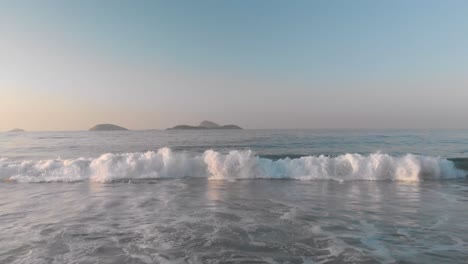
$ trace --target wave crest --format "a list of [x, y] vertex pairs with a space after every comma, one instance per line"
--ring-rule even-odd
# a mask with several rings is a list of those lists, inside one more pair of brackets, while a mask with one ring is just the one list
[[288, 158], [273, 160], [259, 157], [249, 150], [242, 151], [234, 150], [224, 154], [211, 150], [206, 151], [200, 155], [191, 155], [185, 152], [174, 152], [168, 148], [162, 148], [155, 152], [151, 151], [143, 153], [104, 154], [96, 158], [83, 158], [63, 160], [59, 159], [51, 160], [28, 160], [18, 161], [0, 158], [0, 178], [4, 181], [29, 182], [74, 182], [78, 181], [109, 182], [121, 180], [171, 178], [203, 177], [214, 180], [253, 179], [257, 178], [268, 179], [325, 180], [381, 180], [414, 181], [437, 179], [452, 179], [466, 176], [466, 172], [455, 167], [454, 163], [446, 159], [434, 157], [409, 154], [396, 157], [386, 154], [376, 153], [365, 156], [358, 154], [346, 154], [335, 157], [322, 156], [306, 156], [292, 159]]

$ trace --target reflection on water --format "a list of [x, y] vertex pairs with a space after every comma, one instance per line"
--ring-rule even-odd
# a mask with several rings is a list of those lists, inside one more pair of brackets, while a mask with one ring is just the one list
[[220, 188], [222, 188], [224, 184], [223, 183], [222, 181], [216, 180], [208, 180], [207, 183], [207, 187], [206, 196], [208, 200], [207, 206], [212, 206], [216, 204], [216, 202], [220, 200], [221, 199]]
[[204, 179], [182, 179], [127, 182], [100, 184], [87, 182], [72, 184], [0, 184], [0, 263], [104, 263], [398, 263], [464, 263], [468, 257], [468, 181], [434, 181], [415, 183], [359, 181], [350, 182], [316, 181], [311, 182], [276, 180], [209, 181]]

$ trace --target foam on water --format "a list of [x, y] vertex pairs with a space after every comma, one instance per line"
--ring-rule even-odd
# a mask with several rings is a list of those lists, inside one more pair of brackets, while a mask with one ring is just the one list
[[446, 159], [434, 157], [409, 154], [397, 157], [386, 154], [376, 153], [365, 156], [358, 154], [346, 154], [335, 157], [322, 156], [306, 156], [292, 159], [288, 158], [273, 160], [257, 156], [250, 150], [241, 151], [233, 150], [226, 154], [220, 153], [210, 149], [199, 155], [192, 155], [185, 152], [174, 152], [168, 148], [162, 148], [156, 151], [116, 154], [107, 153], [95, 158], [89, 158], [42, 160], [12, 160], [4, 158], [0, 158], [0, 179], [4, 181], [29, 182], [73, 182], [80, 181], [109, 182], [122, 180], [143, 179], [172, 178], [203, 177], [213, 180], [262, 179], [330, 180], [344, 181], [349, 180], [382, 180], [413, 181], [460, 178], [466, 176], [466, 172], [456, 168], [452, 162]]

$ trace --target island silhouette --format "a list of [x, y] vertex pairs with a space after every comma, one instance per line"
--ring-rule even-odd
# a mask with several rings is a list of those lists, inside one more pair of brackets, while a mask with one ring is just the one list
[[242, 129], [242, 128], [236, 125], [231, 125], [233, 124], [227, 125], [222, 125], [222, 126], [214, 122], [210, 121], [204, 120], [198, 126], [184, 125], [178, 125], [171, 128], [168, 128], [168, 130], [191, 130], [210, 129], [238, 129], [236, 130]]
[[127, 131], [128, 129], [123, 127], [112, 124], [99, 124], [89, 129], [89, 131]]
[[25, 130], [24, 129], [16, 128], [14, 129], [13, 129], [7, 132], [25, 132]]

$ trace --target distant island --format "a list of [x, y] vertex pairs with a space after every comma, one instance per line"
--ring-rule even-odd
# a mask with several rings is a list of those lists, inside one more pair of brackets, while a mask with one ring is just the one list
[[25, 132], [25, 130], [24, 129], [16, 128], [14, 129], [13, 129], [7, 132], [16, 132], [14, 133], [19, 132]]
[[89, 129], [89, 131], [127, 131], [128, 129], [123, 127], [111, 124], [99, 124]]
[[222, 126], [210, 121], [206, 121], [206, 120], [199, 123], [201, 124], [197, 126], [183, 125], [178, 125], [171, 128], [168, 128], [168, 130], [189, 130], [216, 129], [238, 129], [236, 130], [242, 129], [242, 128], [236, 125], [224, 125]]

